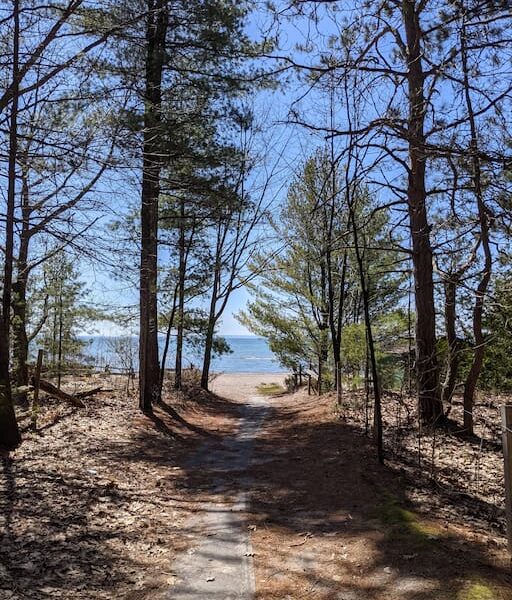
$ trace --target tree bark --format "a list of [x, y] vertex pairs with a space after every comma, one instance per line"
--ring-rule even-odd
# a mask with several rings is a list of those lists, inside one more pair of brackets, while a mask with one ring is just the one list
[[436, 351], [435, 312], [433, 274], [433, 255], [430, 240], [430, 230], [426, 206], [426, 188], [425, 184], [426, 172], [425, 140], [424, 127], [426, 106], [424, 92], [425, 77], [423, 72], [421, 43], [422, 35], [419, 18], [420, 7], [415, 0], [403, 0], [403, 19], [406, 33], [408, 70], [408, 101], [409, 109], [408, 124], [409, 168], [407, 190], [409, 220], [412, 246], [412, 254], [415, 289], [416, 317], [416, 361], [419, 413], [423, 424], [434, 423], [443, 415], [439, 386], [439, 372]]
[[10, 381], [8, 356], [9, 356], [8, 331], [6, 331], [4, 322], [2, 318], [0, 325], [0, 449], [3, 451], [10, 451], [15, 449], [20, 444], [21, 439], [12, 400]]
[[205, 343], [202, 372], [201, 377], [201, 387], [206, 390], [208, 390], [209, 377], [213, 344], [213, 340], [215, 331], [217, 299], [217, 291], [219, 283], [220, 269], [220, 256], [216, 262], [214, 278], [208, 321]]
[[206, 390], [208, 389], [209, 378], [213, 341], [217, 319], [217, 310], [218, 292], [220, 284], [221, 270], [221, 256], [225, 238], [222, 232], [222, 223], [218, 223], [216, 251], [214, 270], [214, 276], [211, 295], [205, 344], [203, 363], [201, 378], [201, 387]]
[[[27, 284], [27, 279], [25, 275], [19, 275], [13, 285], [13, 295], [14, 299], [13, 308], [12, 336], [13, 340], [13, 367], [16, 386], [21, 388], [28, 385], [28, 348], [29, 344], [27, 332], [26, 298]], [[22, 393], [17, 395], [22, 404], [27, 404], [27, 397], [26, 393]]]
[[158, 243], [158, 206], [160, 190], [160, 174], [162, 166], [161, 115], [162, 94], [161, 90], [165, 53], [166, 34], [168, 23], [167, 0], [148, 0], [148, 8], [146, 38], [146, 57], [145, 76], [146, 80], [143, 145], [143, 173], [141, 207], [141, 252], [140, 275], [140, 324], [139, 347], [139, 406], [142, 411], [148, 413], [152, 412], [152, 402], [158, 400], [160, 376], [158, 352], [158, 321], [157, 298], [158, 271], [157, 267]]
[[170, 341], [172, 329], [173, 328], [176, 310], [177, 296], [177, 285], [174, 291], [173, 299], [173, 303], [167, 327], [164, 349], [163, 351], [160, 372], [159, 394], [160, 400], [162, 397], [163, 386], [165, 373], [165, 368], [168, 352], [170, 345]]
[[179, 258], [178, 291], [177, 330], [176, 352], [175, 363], [175, 379], [174, 386], [176, 390], [182, 389], [182, 366], [183, 344], [184, 339], [185, 289], [186, 265], [185, 230], [185, 205], [182, 199], [180, 206], [180, 220], [179, 243]]
[[322, 351], [323, 350], [319, 349], [318, 358], [318, 365], [317, 369], [318, 373], [317, 382], [317, 393], [319, 396], [322, 395], [323, 391], [323, 362]]
[[0, 321], [0, 447], [4, 450], [9, 451], [15, 449], [21, 441], [20, 434], [14, 410], [9, 370], [10, 350], [10, 327], [12, 292], [14, 237], [15, 197], [16, 189], [16, 168], [18, 144], [18, 124], [19, 58], [20, 14], [19, 0], [13, 0], [14, 27], [13, 44], [13, 93], [11, 105], [9, 132], [8, 183], [5, 234], [5, 243], [3, 288]]
[[84, 408], [85, 404], [82, 402], [81, 398], [85, 397], [100, 390], [102, 388], [96, 388], [88, 394], [84, 395], [84, 393], [80, 394], [72, 395], [65, 392], [51, 383], [47, 381], [40, 379], [39, 384], [39, 388], [43, 391], [52, 396], [56, 398], [70, 403], [77, 407]]
[[201, 386], [203, 389], [208, 390], [209, 378], [211, 363], [213, 345], [214, 331], [214, 320], [209, 320], [206, 336], [205, 343], [205, 347], [201, 380]]
[[319, 329], [319, 369], [318, 392], [321, 396], [325, 390], [324, 381], [324, 374], [329, 352], [328, 345], [329, 316], [328, 299], [327, 268], [325, 252], [320, 261], [320, 281], [321, 305], [319, 309], [318, 327]]
[[442, 399], [444, 406], [451, 403], [457, 380], [459, 361], [460, 363], [459, 346], [456, 331], [456, 298], [457, 280], [453, 274], [448, 274], [444, 282], [445, 298], [445, 324], [447, 344], [446, 371], [445, 379], [442, 388]]
[[[338, 192], [337, 163], [335, 153], [334, 136], [331, 136], [330, 146], [331, 192], [331, 200], [328, 204], [328, 212], [326, 216], [327, 228], [327, 249], [326, 254], [328, 285], [328, 297], [329, 323], [333, 353], [334, 367], [334, 382], [338, 405], [342, 401], [341, 355], [342, 326], [345, 296], [345, 285], [347, 266], [347, 249], [344, 250], [338, 295], [336, 292], [333, 280], [332, 248], [333, 240], [333, 229], [335, 217], [338, 208], [336, 203]], [[334, 80], [331, 80], [330, 87], [329, 102], [330, 124], [331, 131], [335, 131], [335, 104], [334, 93], [335, 87]], [[336, 299], [338, 303], [337, 312], [335, 308]]]
[[[234, 268], [229, 275], [231, 281], [225, 292], [224, 297], [219, 299], [222, 301], [220, 307], [218, 307], [219, 298], [222, 274], [222, 266], [223, 252], [229, 229], [229, 220], [224, 224], [221, 218], [217, 224], [216, 241], [216, 246], [213, 276], [212, 291], [210, 301], [207, 330], [205, 340], [205, 348], [203, 358], [203, 364], [201, 378], [201, 387], [206, 390], [208, 389], [210, 371], [214, 336], [216, 325], [224, 310], [228, 300], [231, 286], [235, 273]], [[236, 247], [233, 251], [232, 259], [236, 261]]]
[[370, 360], [372, 374], [374, 398], [374, 434], [376, 442], [378, 459], [381, 464], [384, 462], [383, 431], [380, 380], [376, 356], [370, 311], [370, 299], [363, 259], [359, 242], [359, 235], [355, 215], [353, 202], [349, 199], [349, 193], [347, 189], [347, 194], [352, 231], [354, 242], [355, 251], [359, 274], [364, 318], [366, 331], [367, 349]]
[[[26, 297], [27, 291], [29, 270], [28, 263], [28, 256], [30, 240], [30, 210], [27, 177], [23, 166], [22, 181], [22, 219], [17, 266], [17, 273], [16, 280], [13, 285], [13, 297], [12, 308], [13, 314], [12, 327], [14, 376], [17, 387], [24, 388], [28, 385], [29, 380], [27, 363], [29, 341], [27, 331], [27, 313], [26, 309], [27, 303]], [[27, 393], [23, 392], [17, 396], [22, 405], [28, 405]]]
[[463, 403], [464, 407], [464, 428], [469, 434], [473, 434], [474, 428], [474, 420], [473, 409], [475, 392], [484, 361], [486, 340], [482, 330], [484, 303], [492, 272], [492, 254], [490, 246], [490, 227], [488, 210], [484, 198], [479, 151], [478, 135], [470, 88], [467, 51], [466, 17], [464, 3], [461, 1], [462, 15], [461, 44], [461, 57], [463, 70], [464, 92], [470, 127], [471, 141], [470, 148], [471, 152], [472, 174], [473, 186], [477, 204], [478, 218], [480, 226], [480, 239], [484, 257], [484, 263], [476, 293], [475, 303], [473, 310], [473, 333], [475, 345], [472, 364], [465, 382]]
[[[337, 402], [341, 402], [342, 389], [341, 378], [341, 355], [342, 325], [345, 295], [345, 285], [347, 265], [347, 251], [344, 252], [338, 294], [336, 294], [333, 277], [332, 253], [330, 247], [331, 243], [331, 228], [329, 228], [329, 233], [328, 248], [326, 254], [328, 291], [328, 316], [335, 371], [334, 376], [335, 389], [337, 393]], [[336, 299], [338, 304], [337, 310], [335, 310]]]
[[61, 387], [62, 374], [63, 358], [63, 328], [64, 324], [63, 303], [63, 284], [62, 279], [60, 283], [59, 299], [58, 320], [59, 324], [58, 331], [58, 342], [57, 365], [57, 386], [59, 390]]

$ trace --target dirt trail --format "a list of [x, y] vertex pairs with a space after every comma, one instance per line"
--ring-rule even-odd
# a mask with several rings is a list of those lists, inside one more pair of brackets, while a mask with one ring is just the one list
[[436, 509], [443, 500], [436, 485], [417, 491], [407, 474], [388, 463], [384, 468], [377, 463], [372, 442], [360, 428], [335, 416], [332, 397], [310, 397], [303, 391], [289, 396], [260, 398], [256, 393], [262, 383], [267, 391], [283, 383], [283, 376], [264, 374], [232, 374], [214, 380], [213, 395], [196, 390], [190, 397], [172, 398], [169, 405], [158, 406], [148, 419], [123, 395], [107, 396], [83, 410], [47, 404], [37, 436], [26, 433], [24, 444], [0, 471], [0, 600], [42, 600], [59, 597], [68, 600], [112, 599], [141, 600], [183, 599], [340, 600], [512, 600], [512, 574], [502, 535], [480, 529], [455, 510], [448, 521]]
[[[220, 377], [213, 390], [221, 397], [235, 399], [239, 418], [237, 431], [222, 442], [202, 445], [185, 464], [187, 496], [200, 504], [184, 527], [189, 550], [177, 558], [172, 569], [177, 581], [166, 597], [176, 599], [246, 600], [252, 597], [263, 600], [512, 600], [512, 579], [506, 557], [462, 521], [448, 524], [437, 518], [429, 507], [415, 501], [402, 474], [377, 464], [371, 439], [334, 416], [332, 402], [300, 393], [264, 399], [254, 394], [263, 377], [246, 375]], [[266, 383], [283, 382], [269, 376]]]
[[259, 396], [252, 396], [241, 407], [239, 429], [235, 435], [226, 439], [219, 448], [207, 443], [203, 444], [191, 458], [187, 468], [191, 471], [200, 471], [205, 480], [209, 482], [206, 492], [214, 495], [217, 499], [200, 505], [183, 527], [190, 544], [189, 550], [178, 558], [172, 568], [177, 580], [168, 597], [173, 599], [202, 600], [206, 598], [213, 600], [245, 600], [253, 597], [255, 590], [251, 544], [246, 516], [247, 506], [246, 490], [251, 484], [248, 474], [254, 447], [255, 437], [268, 411], [266, 400]]

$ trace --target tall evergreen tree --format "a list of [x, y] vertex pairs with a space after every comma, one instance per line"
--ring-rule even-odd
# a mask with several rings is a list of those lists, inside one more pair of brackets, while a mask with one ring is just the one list
[[[343, 362], [341, 355], [338, 362], [329, 360], [333, 348], [329, 318], [329, 302], [328, 279], [332, 279], [337, 289], [343, 283], [337, 302], [342, 302], [346, 308], [340, 313], [338, 309], [333, 312], [341, 319], [340, 334], [342, 341], [344, 328], [347, 324], [361, 321], [364, 315], [363, 304], [358, 299], [361, 295], [361, 276], [356, 258], [354, 230], [350, 227], [350, 208], [344, 201], [344, 193], [338, 197], [334, 224], [329, 210], [324, 211], [331, 198], [331, 190], [327, 184], [331, 181], [331, 164], [325, 152], [321, 151], [305, 163], [303, 171], [290, 186], [285, 204], [273, 225], [277, 239], [284, 240], [284, 248], [273, 257], [263, 253], [254, 259], [254, 270], [259, 275], [253, 287], [256, 297], [240, 315], [241, 321], [257, 334], [264, 336], [286, 367], [296, 369], [306, 361], [314, 362], [320, 392], [335, 384], [336, 378], [329, 365], [334, 362], [335, 367]], [[359, 256], [365, 265], [363, 274], [372, 316], [395, 305], [400, 295], [399, 288], [400, 278], [388, 272], [389, 264], [396, 262], [396, 253], [389, 244], [389, 215], [384, 211], [375, 211], [367, 189], [358, 193], [358, 202], [353, 207], [356, 233], [359, 237]], [[372, 241], [373, 248], [367, 247], [363, 241], [365, 237]], [[335, 265], [344, 265], [346, 272], [336, 270]], [[330, 254], [330, 268], [327, 258]]]

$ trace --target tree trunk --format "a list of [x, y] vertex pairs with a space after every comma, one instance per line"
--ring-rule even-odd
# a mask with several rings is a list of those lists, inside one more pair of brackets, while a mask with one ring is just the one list
[[325, 370], [328, 358], [328, 327], [326, 323], [320, 328], [319, 335], [319, 345], [318, 368], [318, 395], [322, 395], [326, 391], [325, 380]]
[[[209, 378], [214, 337], [216, 324], [221, 317], [224, 311], [232, 289], [232, 285], [235, 274], [235, 269], [232, 269], [228, 276], [230, 279], [222, 297], [220, 297], [221, 289], [223, 252], [229, 229], [229, 218], [225, 223], [221, 218], [217, 224], [216, 241], [216, 247], [211, 298], [210, 303], [203, 361], [201, 380], [201, 387], [206, 390], [208, 389]], [[236, 248], [231, 260], [236, 262]]]
[[336, 371], [336, 382], [337, 400], [340, 404], [342, 396], [342, 379], [341, 356], [342, 340], [343, 324], [345, 301], [345, 285], [346, 279], [348, 254], [346, 248], [343, 257], [341, 280], [339, 289], [338, 306], [336, 333], [336, 351], [335, 362], [337, 370]]
[[221, 260], [220, 254], [221, 250], [218, 243], [217, 248], [217, 254], [215, 264], [214, 278], [210, 303], [207, 331], [206, 335], [204, 355], [201, 379], [201, 387], [206, 390], [208, 389], [209, 377], [214, 334], [215, 330], [218, 294], [219, 282], [220, 278]]
[[[376, 442], [378, 459], [381, 465], [384, 461], [383, 436], [382, 412], [381, 399], [380, 380], [376, 356], [370, 312], [370, 300], [363, 260], [359, 243], [359, 235], [355, 215], [354, 207], [352, 202], [349, 198], [349, 210], [352, 227], [352, 231], [360, 281], [361, 295], [366, 332], [367, 350], [370, 360], [372, 374], [374, 398], [374, 434]], [[347, 198], [351, 193], [347, 190]]]
[[5, 451], [9, 451], [13, 450], [20, 444], [21, 440], [13, 405], [12, 398], [9, 373], [9, 355], [8, 334], [5, 327], [5, 322], [1, 318], [0, 327], [0, 450]]
[[[27, 331], [27, 313], [26, 309], [27, 303], [26, 296], [27, 292], [29, 269], [28, 262], [29, 248], [31, 236], [30, 229], [30, 208], [28, 183], [26, 169], [27, 157], [23, 158], [22, 177], [22, 219], [17, 266], [17, 276], [13, 286], [13, 297], [12, 308], [13, 314], [12, 327], [14, 376], [17, 387], [24, 388], [29, 384], [28, 368], [27, 364], [28, 360], [29, 342]], [[18, 401], [23, 405], [28, 405], [27, 392], [18, 394]]]
[[203, 365], [201, 379], [201, 387], [206, 390], [208, 390], [209, 377], [211, 362], [213, 344], [214, 332], [214, 323], [210, 320], [208, 325], [206, 337], [205, 342], [205, 347]]
[[323, 374], [327, 365], [329, 350], [329, 321], [328, 280], [327, 253], [325, 250], [320, 259], [320, 283], [321, 303], [319, 311], [319, 320], [318, 324], [319, 330], [319, 361], [322, 371], [322, 379], [319, 372], [319, 396], [324, 392], [324, 378]]
[[457, 380], [459, 362], [460, 362], [458, 342], [456, 334], [456, 298], [457, 280], [453, 274], [448, 274], [444, 282], [445, 298], [445, 324], [447, 343], [446, 372], [445, 379], [442, 388], [442, 402], [446, 405], [451, 403]]
[[185, 209], [184, 202], [182, 199], [180, 207], [180, 221], [179, 244], [179, 259], [178, 302], [177, 339], [176, 346], [175, 369], [175, 379], [174, 386], [176, 390], [182, 389], [182, 362], [184, 331], [184, 321], [185, 289], [186, 263], [185, 234]]
[[426, 166], [424, 124], [425, 118], [424, 76], [422, 64], [422, 33], [419, 21], [419, 8], [414, 0], [403, 0], [403, 16], [406, 34], [408, 57], [408, 94], [409, 112], [408, 123], [409, 167], [407, 191], [409, 219], [412, 247], [412, 254], [414, 273], [416, 309], [416, 360], [419, 412], [422, 423], [435, 423], [443, 414], [439, 388], [439, 373], [436, 352], [435, 313], [433, 276], [433, 258], [426, 205], [426, 195], [425, 178]]
[[[333, 279], [332, 251], [333, 247], [333, 231], [335, 216], [338, 208], [336, 203], [338, 194], [337, 165], [334, 141], [334, 136], [331, 136], [330, 147], [331, 191], [331, 200], [325, 208], [328, 213], [325, 218], [327, 223], [327, 249], [326, 254], [328, 289], [328, 301], [329, 323], [334, 364], [334, 383], [338, 404], [341, 404], [342, 394], [341, 361], [341, 348], [342, 326], [345, 290], [345, 283], [347, 260], [347, 250], [345, 249], [341, 273], [341, 281], [337, 299]], [[334, 71], [330, 86], [329, 102], [330, 124], [331, 131], [335, 131], [335, 94]], [[335, 302], [336, 298], [338, 302], [338, 308], [335, 312]]]
[[161, 400], [162, 396], [163, 386], [165, 373], [165, 369], [168, 352], [170, 345], [170, 339], [176, 311], [177, 295], [177, 286], [174, 291], [172, 308], [168, 323], [166, 334], [164, 349], [163, 351], [160, 372], [159, 397]]
[[317, 386], [317, 393], [319, 396], [322, 395], [323, 391], [323, 361], [321, 351], [321, 349], [319, 349], [318, 358], [318, 366], [317, 371], [318, 369]]
[[373, 430], [377, 447], [377, 457], [381, 465], [384, 461], [383, 431], [382, 424], [382, 407], [379, 371], [377, 365], [377, 358], [375, 352], [375, 346], [373, 335], [372, 323], [370, 313], [370, 296], [368, 288], [361, 249], [359, 245], [359, 234], [355, 217], [353, 204], [349, 197], [350, 192], [347, 189], [347, 195], [349, 207], [350, 219], [352, 226], [352, 235], [354, 239], [354, 244], [361, 288], [361, 297], [363, 304], [363, 308], [364, 320], [366, 331], [367, 353], [370, 359], [370, 363], [372, 372], [374, 405], [373, 416]]
[[40, 379], [39, 384], [40, 389], [44, 391], [55, 398], [69, 402], [75, 406], [82, 408], [86, 406], [80, 398], [89, 395], [93, 394], [102, 388], [96, 388], [89, 393], [85, 393], [73, 395], [67, 393], [63, 391], [58, 387], [47, 381]]
[[63, 327], [64, 323], [63, 306], [63, 283], [61, 279], [60, 284], [59, 302], [58, 317], [58, 340], [57, 363], [57, 387], [60, 391], [61, 386], [62, 372], [63, 346]]
[[[13, 366], [15, 383], [17, 387], [22, 388], [27, 386], [29, 378], [27, 362], [28, 362], [28, 345], [26, 303], [27, 279], [26, 274], [20, 272], [17, 277], [16, 281], [13, 285], [13, 316], [12, 327], [13, 349]], [[21, 404], [26, 405], [28, 401], [26, 392], [18, 394], [18, 399]], [[18, 268], [23, 269], [23, 267]]]
[[13, 95], [11, 105], [9, 132], [8, 178], [7, 201], [5, 220], [4, 266], [3, 288], [0, 321], [0, 448], [9, 451], [15, 449], [19, 444], [21, 439], [12, 401], [12, 394], [9, 369], [10, 351], [10, 328], [13, 268], [14, 236], [15, 198], [16, 188], [16, 170], [18, 139], [17, 131], [18, 115], [19, 69], [19, 40], [20, 36], [19, 7], [19, 0], [14, 0], [13, 5], [14, 26], [13, 39]]
[[52, 327], [51, 353], [52, 358], [51, 361], [52, 373], [55, 374], [57, 362], [57, 357], [58, 335], [58, 317], [57, 306], [52, 307], [53, 312]]
[[161, 115], [162, 96], [161, 91], [163, 69], [165, 58], [165, 47], [168, 18], [166, 0], [148, 0], [148, 8], [146, 38], [146, 56], [145, 75], [146, 79], [143, 154], [143, 173], [141, 207], [141, 252], [140, 275], [140, 324], [139, 347], [139, 406], [142, 411], [148, 413], [152, 411], [152, 402], [158, 399], [160, 377], [158, 351], [158, 328], [157, 295], [158, 272], [157, 267], [158, 241], [158, 205], [160, 189], [160, 173], [162, 164]]
[[333, 277], [331, 259], [331, 252], [329, 251], [327, 256], [328, 290], [329, 324], [330, 330], [335, 372], [334, 377], [335, 389], [337, 393], [337, 402], [340, 403], [342, 395], [341, 370], [341, 352], [342, 326], [344, 303], [347, 256], [347, 252], [344, 253], [338, 299], [338, 310], [334, 311], [335, 299], [335, 292], [333, 282]]
[[473, 408], [475, 391], [482, 368], [485, 354], [485, 337], [482, 330], [484, 303], [492, 272], [492, 254], [490, 246], [490, 229], [488, 209], [485, 203], [481, 172], [480, 159], [478, 153], [478, 134], [470, 89], [469, 74], [467, 59], [467, 42], [466, 19], [464, 4], [462, 1], [461, 56], [463, 69], [464, 91], [469, 119], [471, 138], [472, 177], [477, 206], [480, 229], [480, 239], [484, 257], [484, 263], [479, 284], [477, 288], [473, 314], [473, 332], [475, 345], [472, 364], [465, 383], [463, 405], [464, 403], [464, 428], [468, 433], [473, 434], [474, 426]]

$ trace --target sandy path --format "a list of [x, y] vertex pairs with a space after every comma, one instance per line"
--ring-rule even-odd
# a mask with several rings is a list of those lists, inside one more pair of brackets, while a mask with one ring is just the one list
[[257, 374], [221, 375], [212, 386], [215, 393], [242, 401], [239, 428], [235, 435], [226, 439], [220, 448], [213, 448], [210, 443], [204, 443], [190, 460], [189, 469], [203, 472], [209, 483], [207, 492], [215, 496], [214, 501], [202, 503], [184, 526], [184, 533], [189, 539], [190, 549], [174, 562], [173, 571], [177, 579], [167, 598], [173, 599], [202, 600], [206, 598], [214, 600], [243, 600], [252, 598], [255, 592], [253, 561], [249, 532], [246, 518], [247, 504], [246, 492], [251, 483], [247, 473], [251, 464], [256, 435], [268, 411], [267, 400], [255, 394], [257, 386], [262, 383], [282, 382], [283, 377]]
[[284, 385], [284, 381], [287, 375], [283, 373], [234, 373], [232, 374], [222, 374], [216, 377], [212, 382], [210, 386], [211, 391], [220, 396], [240, 401], [242, 401], [256, 394], [258, 386], [262, 384], [268, 384], [275, 383], [280, 385]]

